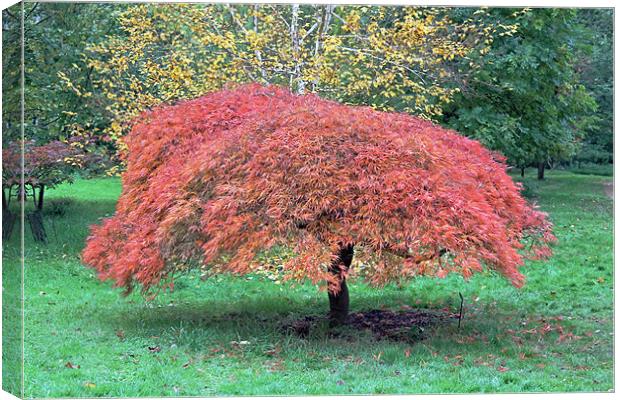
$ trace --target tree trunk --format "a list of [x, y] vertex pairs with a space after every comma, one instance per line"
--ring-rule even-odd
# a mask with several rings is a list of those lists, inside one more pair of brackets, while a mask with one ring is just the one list
[[305, 82], [302, 73], [301, 67], [302, 63], [301, 54], [301, 50], [303, 47], [302, 38], [300, 37], [299, 26], [299, 14], [300, 4], [292, 4], [292, 14], [290, 26], [290, 34], [292, 42], [292, 53], [294, 64], [294, 71], [291, 90], [294, 90], [297, 94], [302, 95], [305, 93]]
[[37, 205], [37, 210], [41, 211], [43, 207], [44, 189], [44, 185], [40, 185], [39, 189], [39, 193]]
[[10, 193], [11, 189], [9, 186], [9, 199], [6, 198], [6, 193], [3, 187], [2, 192], [2, 201], [3, 199], [2, 208], [2, 237], [5, 242], [9, 240], [11, 236], [15, 221], [16, 221], [16, 215], [12, 213], [9, 209]]
[[541, 162], [538, 163], [538, 180], [542, 180], [544, 179], [545, 163], [541, 161]]
[[330, 326], [334, 326], [343, 324], [348, 316], [349, 306], [349, 296], [348, 289], [345, 278], [341, 278], [340, 272], [343, 270], [345, 271], [349, 269], [353, 258], [353, 245], [350, 245], [341, 247], [337, 258], [330, 267], [329, 271], [333, 274], [338, 276], [340, 280], [340, 288], [339, 292], [334, 294], [328, 291], [330, 310], [329, 314]]
[[521, 177], [524, 177], [525, 175], [525, 167], [521, 167]]
[[47, 243], [47, 235], [44, 227], [43, 220], [42, 212], [39, 210], [37, 210], [28, 214], [27, 218], [30, 225], [34, 240], [37, 242]]

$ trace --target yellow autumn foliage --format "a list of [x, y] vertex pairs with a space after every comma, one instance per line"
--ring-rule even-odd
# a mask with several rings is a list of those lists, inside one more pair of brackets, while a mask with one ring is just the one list
[[[119, 149], [123, 149], [122, 138], [131, 126], [132, 119], [144, 110], [161, 103], [193, 98], [226, 85], [251, 81], [288, 86], [297, 93], [314, 92], [322, 96], [353, 104], [364, 104], [383, 110], [397, 109], [430, 118], [440, 115], [443, 104], [449, 101], [458, 89], [449, 84], [454, 75], [452, 64], [470, 56], [473, 51], [485, 54], [497, 35], [512, 35], [517, 26], [490, 25], [485, 18], [487, 11], [483, 7], [462, 23], [453, 21], [446, 9], [421, 7], [273, 5], [138, 4], [129, 6], [117, 19], [122, 33], [88, 48], [87, 61], [99, 78], [94, 83], [103, 94], [112, 121], [104, 133], [118, 142]], [[69, 89], [80, 95], [90, 93], [76, 86], [64, 74], [59, 77]], [[471, 69], [478, 66], [471, 61]]]

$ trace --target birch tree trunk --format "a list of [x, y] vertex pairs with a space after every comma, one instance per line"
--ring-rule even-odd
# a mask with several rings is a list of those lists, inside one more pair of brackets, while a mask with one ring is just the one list
[[304, 94], [305, 90], [305, 82], [302, 76], [301, 59], [301, 47], [302, 45], [299, 33], [299, 4], [292, 4], [292, 14], [290, 28], [290, 32], [292, 44], [292, 53], [294, 65], [291, 90], [295, 91], [298, 94]]

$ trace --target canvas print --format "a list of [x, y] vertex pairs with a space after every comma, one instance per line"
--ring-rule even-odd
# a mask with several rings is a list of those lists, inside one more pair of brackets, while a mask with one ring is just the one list
[[2, 389], [20, 398], [269, 396], [603, 392], [614, 392], [613, 247], [613, 9], [324, 4], [60, 2], [21, 2], [2, 10]]

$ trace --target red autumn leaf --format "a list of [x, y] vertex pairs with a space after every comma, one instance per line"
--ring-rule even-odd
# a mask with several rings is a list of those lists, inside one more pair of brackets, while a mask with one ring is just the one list
[[80, 369], [80, 367], [81, 366], [77, 365], [72, 364], [69, 360], [65, 365], [65, 367], [72, 369]]

